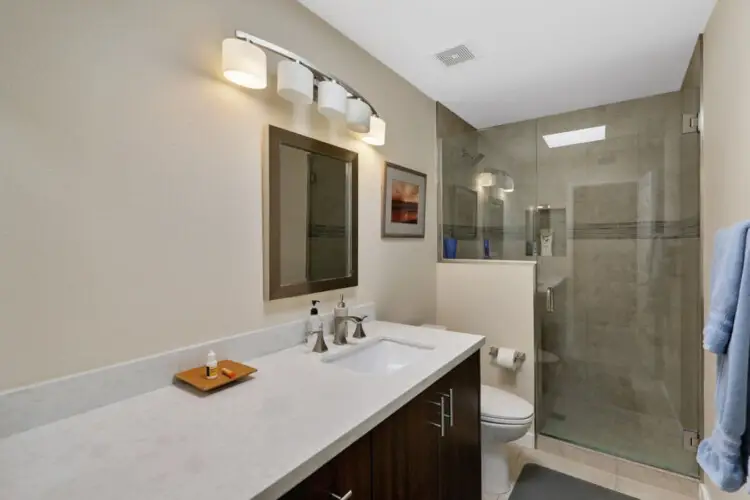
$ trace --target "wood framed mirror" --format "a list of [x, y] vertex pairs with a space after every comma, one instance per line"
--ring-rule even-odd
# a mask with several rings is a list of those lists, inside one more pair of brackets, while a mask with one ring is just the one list
[[268, 298], [271, 300], [357, 286], [358, 278], [358, 153], [277, 127], [269, 126], [269, 191]]

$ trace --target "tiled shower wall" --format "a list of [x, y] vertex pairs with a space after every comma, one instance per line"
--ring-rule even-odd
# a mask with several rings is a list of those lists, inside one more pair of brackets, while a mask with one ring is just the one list
[[[694, 460], [682, 448], [682, 428], [698, 429], [699, 289], [699, 155], [697, 134], [683, 134], [683, 114], [698, 110], [698, 73], [691, 67], [683, 91], [670, 93], [467, 133], [443, 141], [442, 164], [444, 228], [452, 223], [448, 186], [458, 184], [477, 192], [477, 236], [459, 241], [459, 258], [482, 258], [482, 240], [489, 240], [492, 258], [510, 260], [538, 260], [538, 310], [544, 311], [544, 291], [551, 286], [555, 292], [555, 312], [541, 314], [541, 349], [554, 355], [542, 368], [543, 394], [537, 405], [542, 431], [545, 417], [562, 418], [553, 425], [568, 441], [590, 440], [580, 444], [686, 474], [695, 474]], [[540, 205], [550, 205], [555, 253], [550, 258], [527, 255], [526, 210]], [[606, 124], [605, 141], [552, 149], [546, 146], [544, 135]], [[504, 171], [512, 176], [516, 189], [509, 194], [476, 185], [476, 175], [486, 169]], [[604, 432], [596, 432], [593, 423], [565, 410], [584, 406], [613, 412]], [[471, 166], [461, 152], [485, 155], [478, 165]]]

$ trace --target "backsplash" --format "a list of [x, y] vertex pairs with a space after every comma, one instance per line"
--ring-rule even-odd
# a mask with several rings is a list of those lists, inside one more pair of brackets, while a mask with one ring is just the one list
[[[306, 319], [304, 315], [300, 320], [243, 333], [213, 341], [194, 345], [167, 352], [32, 385], [0, 393], [0, 439], [16, 433], [162, 388], [172, 384], [174, 373], [202, 365], [209, 350], [215, 351], [219, 360], [229, 358], [239, 361], [255, 358], [294, 346], [302, 341]], [[366, 303], [349, 307], [352, 315], [367, 315], [369, 320], [375, 320], [375, 303]], [[321, 314], [325, 323], [330, 323], [332, 314]]]

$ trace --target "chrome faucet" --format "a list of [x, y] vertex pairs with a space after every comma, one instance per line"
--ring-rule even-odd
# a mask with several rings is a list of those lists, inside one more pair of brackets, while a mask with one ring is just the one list
[[342, 316], [334, 317], [334, 344], [339, 345], [344, 345], [348, 343], [348, 330], [345, 323], [348, 321], [354, 322], [356, 326], [353, 338], [360, 339], [365, 338], [366, 335], [362, 324], [367, 317], [366, 315], [361, 317], [355, 316]]

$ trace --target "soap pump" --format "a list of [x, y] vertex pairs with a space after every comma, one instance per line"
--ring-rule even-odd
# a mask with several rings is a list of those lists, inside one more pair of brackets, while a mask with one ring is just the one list
[[334, 320], [333, 324], [334, 328], [334, 344], [339, 345], [347, 344], [348, 328], [347, 322], [348, 314], [348, 309], [344, 300], [344, 295], [341, 294], [339, 302], [334, 309]]

